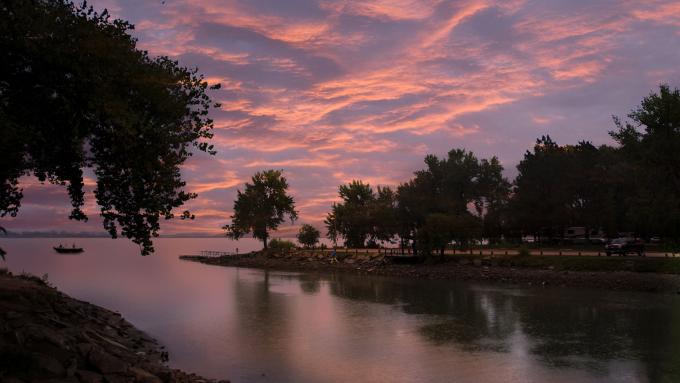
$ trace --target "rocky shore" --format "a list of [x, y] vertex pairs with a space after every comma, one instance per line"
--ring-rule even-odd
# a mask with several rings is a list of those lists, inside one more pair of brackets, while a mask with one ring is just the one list
[[51, 287], [44, 279], [26, 275], [17, 276], [0, 269], [0, 382], [7, 383], [34, 382], [64, 382], [101, 383], [138, 382], [150, 383], [173, 382], [215, 382], [196, 375], [169, 368], [164, 363], [168, 358], [168, 353], [154, 340], [122, 318], [120, 314], [72, 298]]
[[338, 261], [333, 261], [327, 253], [294, 251], [289, 253], [269, 253], [255, 252], [239, 255], [215, 257], [189, 256], [180, 256], [182, 260], [193, 261], [213, 265], [309, 272], [345, 272], [366, 275], [375, 275], [432, 279], [449, 279], [538, 286], [554, 286], [600, 288], [614, 290], [638, 291], [680, 294], [680, 275], [649, 272], [627, 271], [639, 268], [638, 264], [657, 261], [647, 259], [635, 260], [615, 259], [602, 257], [590, 259], [580, 258], [581, 263], [617, 263], [613, 269], [604, 271], [592, 271], [583, 266], [578, 270], [570, 270], [556, 259], [553, 266], [549, 262], [543, 266], [525, 267], [526, 262], [520, 262], [517, 257], [475, 257], [457, 256], [431, 262], [415, 264], [395, 263], [379, 253], [365, 254], [341, 254]]

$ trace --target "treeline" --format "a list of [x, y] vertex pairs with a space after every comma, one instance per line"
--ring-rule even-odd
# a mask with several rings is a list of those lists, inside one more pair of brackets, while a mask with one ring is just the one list
[[452, 242], [463, 245], [475, 240], [487, 239], [490, 243], [519, 241], [523, 236], [531, 235], [539, 239], [558, 240], [563, 237], [566, 228], [575, 226], [586, 227], [585, 232], [599, 231], [611, 238], [624, 231], [646, 238], [657, 236], [676, 242], [680, 239], [680, 91], [663, 85], [657, 93], [652, 93], [628, 115], [629, 121], [623, 122], [615, 117], [615, 128], [610, 134], [618, 146], [596, 146], [586, 141], [573, 145], [559, 145], [547, 135], [539, 138], [532, 150], [527, 151], [517, 167], [518, 175], [512, 182], [503, 177], [503, 167], [496, 157], [481, 159], [471, 152], [460, 149], [451, 150], [445, 158], [429, 155], [425, 157], [425, 169], [414, 172], [414, 177], [395, 188], [373, 187], [361, 181], [355, 181], [339, 187], [340, 202], [333, 205], [325, 220], [328, 237], [335, 241], [341, 238], [348, 247], [372, 246], [382, 241], [398, 242], [427, 253], [442, 251]]

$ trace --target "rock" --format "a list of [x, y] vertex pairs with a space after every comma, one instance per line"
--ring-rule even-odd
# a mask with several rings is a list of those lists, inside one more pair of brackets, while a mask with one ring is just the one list
[[128, 367], [127, 363], [103, 351], [97, 349], [93, 349], [89, 354], [88, 361], [99, 371], [104, 374], [108, 374], [120, 372], [125, 372]]
[[11, 377], [6, 377], [2, 379], [2, 383], [24, 383], [23, 381], [17, 378]]
[[36, 353], [32, 355], [33, 366], [32, 371], [38, 374], [42, 374], [50, 376], [62, 376], [65, 374], [65, 370], [61, 363], [54, 358], [50, 356]]
[[128, 370], [134, 377], [134, 381], [138, 383], [162, 383], [162, 380], [158, 377], [143, 369], [136, 367], [132, 367]]
[[79, 383], [78, 379], [74, 377], [69, 377], [67, 378], [58, 378], [42, 380], [36, 380], [33, 382], [38, 383]]
[[464, 258], [459, 261], [460, 266], [461, 265], [469, 265], [471, 263], [469, 259]]
[[47, 327], [40, 325], [32, 324], [26, 328], [26, 333], [28, 333], [30, 339], [37, 341], [46, 341], [61, 348], [65, 347], [65, 341], [62, 335], [55, 331]]
[[109, 383], [128, 383], [133, 382], [132, 378], [131, 377], [119, 374], [110, 374], [104, 376], [104, 382]]
[[473, 261], [473, 264], [476, 266], [481, 266], [482, 264], [482, 260], [477, 258], [476, 257]]
[[75, 372], [75, 376], [79, 379], [80, 382], [85, 383], [102, 383], [103, 379], [101, 375], [91, 371], [82, 370], [78, 370]]
[[73, 375], [75, 374], [77, 367], [77, 362], [76, 358], [70, 358], [65, 365], [65, 372], [67, 377], [75, 376]]

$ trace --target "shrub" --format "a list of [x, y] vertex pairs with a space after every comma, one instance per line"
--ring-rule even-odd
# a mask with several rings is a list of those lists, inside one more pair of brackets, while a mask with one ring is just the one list
[[282, 252], [285, 251], [289, 251], [296, 248], [296, 246], [293, 242], [286, 240], [281, 239], [277, 239], [275, 238], [270, 241], [269, 245], [269, 249], [273, 251], [278, 251]]
[[529, 250], [526, 246], [521, 246], [518, 251], [518, 255], [523, 257], [526, 256], [530, 256], [531, 254]]
[[297, 236], [297, 239], [300, 244], [307, 248], [310, 248], [314, 246], [318, 243], [320, 236], [320, 232], [314, 226], [307, 224], [303, 224], [301, 227]]

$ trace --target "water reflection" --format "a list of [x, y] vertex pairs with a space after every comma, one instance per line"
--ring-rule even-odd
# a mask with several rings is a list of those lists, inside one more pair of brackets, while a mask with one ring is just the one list
[[425, 339], [437, 345], [449, 344], [467, 352], [511, 352], [515, 340], [519, 337], [530, 340], [529, 353], [548, 368], [568, 367], [589, 370], [597, 376], [605, 376], [610, 362], [618, 360], [642, 360], [646, 366], [647, 380], [651, 382], [680, 379], [680, 311], [677, 298], [643, 294], [628, 294], [615, 292], [576, 290], [565, 293], [564, 289], [547, 289], [531, 290], [495, 288], [441, 281], [408, 281], [386, 278], [364, 278], [347, 275], [329, 276], [330, 291], [339, 297], [398, 306], [406, 314], [428, 314], [433, 316], [431, 321], [419, 327], [418, 333]]

